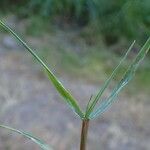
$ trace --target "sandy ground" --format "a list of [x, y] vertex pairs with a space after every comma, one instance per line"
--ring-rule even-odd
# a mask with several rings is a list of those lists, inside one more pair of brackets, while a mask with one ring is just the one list
[[[48, 80], [35, 64], [32, 63], [32, 59], [19, 47], [12, 42], [7, 43], [8, 38], [5, 34], [0, 43], [0, 123], [11, 126], [15, 128], [30, 132], [39, 137], [40, 137], [49, 144], [52, 145], [55, 150], [75, 150], [79, 149], [79, 140], [81, 122], [78, 117], [74, 116], [72, 112], [64, 103], [58, 94], [49, 82]], [[150, 102], [148, 96], [141, 92], [138, 93], [131, 96], [127, 92], [123, 92], [119, 97], [119, 100], [101, 117], [90, 123], [90, 128], [88, 142], [88, 150], [150, 150], [150, 122], [149, 118], [150, 114]], [[76, 79], [72, 80], [71, 77], [58, 75], [63, 84], [72, 91], [73, 95], [78, 99], [83, 109], [84, 108], [91, 94], [98, 89], [98, 85]], [[17, 135], [1, 129], [0, 132], [0, 150], [38, 150], [39, 148], [34, 144], [28, 140]]]

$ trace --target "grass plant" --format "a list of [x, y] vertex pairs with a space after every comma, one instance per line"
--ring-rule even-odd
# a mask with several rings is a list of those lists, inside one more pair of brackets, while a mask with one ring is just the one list
[[[110, 76], [106, 81], [97, 94], [93, 94], [90, 99], [86, 107], [86, 111], [81, 110], [80, 106], [77, 101], [72, 95], [62, 84], [58, 79], [53, 73], [50, 68], [46, 65], [40, 57], [35, 53], [33, 49], [28, 46], [13, 30], [2, 21], [0, 21], [0, 26], [13, 35], [24, 47], [37, 61], [42, 67], [45, 71], [49, 79], [54, 86], [58, 92], [64, 99], [66, 103], [78, 117], [82, 122], [81, 137], [80, 150], [86, 150], [87, 139], [88, 135], [88, 129], [90, 121], [100, 116], [111, 106], [113, 102], [117, 100], [117, 98], [116, 98], [120, 92], [129, 82], [134, 76], [137, 69], [139, 65], [144, 58], [148, 52], [150, 48], [150, 38], [149, 38], [138, 53], [135, 58], [129, 66], [122, 77], [122, 78], [115, 87], [110, 94], [110, 95], [107, 99], [103, 100], [101, 98], [104, 92], [108, 87], [110, 83], [117, 74], [122, 64], [126, 59], [133, 47], [135, 43], [135, 41], [132, 43], [125, 55], [121, 60], [117, 67], [114, 70]], [[28, 138], [37, 144], [44, 150], [52, 150], [47, 145], [40, 140], [25, 132], [11, 128], [6, 126], [0, 125], [0, 127], [7, 129], [11, 131], [16, 132]]]

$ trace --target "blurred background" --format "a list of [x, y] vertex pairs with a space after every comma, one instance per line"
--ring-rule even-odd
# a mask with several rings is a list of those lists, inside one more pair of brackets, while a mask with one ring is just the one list
[[[113, 69], [119, 62], [121, 58], [134, 40], [137, 41], [129, 57], [120, 70], [108, 89], [104, 94], [103, 98], [106, 98], [119, 80], [130, 63], [141, 47], [150, 35], [150, 0], [114, 0], [110, 1], [104, 0], [17, 0], [0, 0], [0, 18], [10, 26], [33, 47], [38, 54], [50, 67], [56, 75], [60, 79], [67, 89], [69, 89], [78, 100], [80, 105], [84, 109], [92, 94], [98, 90], [109, 76]], [[71, 112], [61, 99], [61, 98], [46, 77], [41, 68], [27, 52], [24, 48], [17, 43], [10, 35], [0, 28], [0, 123], [30, 132], [41, 138], [57, 150], [75, 150], [79, 149], [79, 139], [81, 123], [79, 119]], [[91, 121], [88, 142], [88, 150], [150, 150], [150, 98], [150, 53], [147, 57], [140, 66], [134, 79], [123, 92], [119, 95], [118, 100], [105, 114], [92, 122]], [[31, 142], [17, 135], [1, 129], [0, 132], [0, 149], [3, 150], [38, 150], [38, 147]]]

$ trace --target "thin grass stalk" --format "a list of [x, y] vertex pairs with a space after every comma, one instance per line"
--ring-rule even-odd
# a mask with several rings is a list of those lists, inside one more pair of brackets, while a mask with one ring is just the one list
[[88, 134], [89, 124], [89, 120], [83, 120], [82, 123], [81, 136], [80, 146], [80, 150], [86, 150], [87, 140]]

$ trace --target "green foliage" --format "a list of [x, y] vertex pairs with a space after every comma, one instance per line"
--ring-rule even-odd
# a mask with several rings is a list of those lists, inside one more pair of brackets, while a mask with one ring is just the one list
[[26, 34], [29, 35], [36, 36], [40, 36], [44, 33], [48, 31], [51, 32], [52, 30], [51, 26], [50, 21], [45, 18], [43, 18], [39, 16], [35, 15], [37, 16], [30, 16], [29, 19], [27, 19], [28, 24], [26, 25], [25, 30]]
[[43, 150], [52, 150], [52, 148], [51, 148], [41, 140], [26, 132], [12, 128], [7, 126], [1, 125], [0, 124], [0, 128], [3, 128], [9, 130], [9, 131], [17, 133], [25, 137], [26, 138], [30, 139], [32, 141], [38, 145], [39, 145], [39, 147]]
[[2, 8], [10, 9], [16, 5], [19, 11], [19, 16], [30, 16], [37, 15], [43, 18], [52, 19], [58, 19], [63, 20], [69, 23], [73, 21], [80, 25], [92, 25], [92, 30], [100, 31], [104, 36], [108, 44], [110, 44], [117, 41], [119, 36], [125, 35], [129, 38], [138, 38], [141, 40], [146, 39], [150, 32], [150, 0], [121, 0], [123, 1], [117, 0], [112, 1], [100, 0], [44, 0], [46, 1], [40, 0], [32, 0], [28, 1], [26, 0], [22, 2], [16, 0], [10, 1], [12, 0], [2, 0], [0, 3]]
[[[109, 2], [105, 0], [61, 0], [63, 1], [55, 0], [46, 0], [43, 4], [43, 0], [32, 0], [27, 3], [28, 12], [35, 13], [37, 13], [42, 16], [46, 17], [50, 16], [51, 18], [55, 18], [56, 16], [60, 16], [64, 18], [65, 19], [69, 19], [66, 21], [76, 20], [78, 24], [90, 24], [94, 25], [95, 29], [100, 31], [104, 36], [108, 42], [114, 39], [123, 34], [128, 37], [132, 38], [139, 37], [142, 39], [146, 39], [146, 37], [150, 32], [150, 1], [148, 0], [142, 0], [144, 1], [136, 0], [127, 0], [119, 1], [121, 0], [109, 1]], [[27, 14], [30, 15], [30, 13]], [[139, 32], [136, 31], [139, 30]]]

